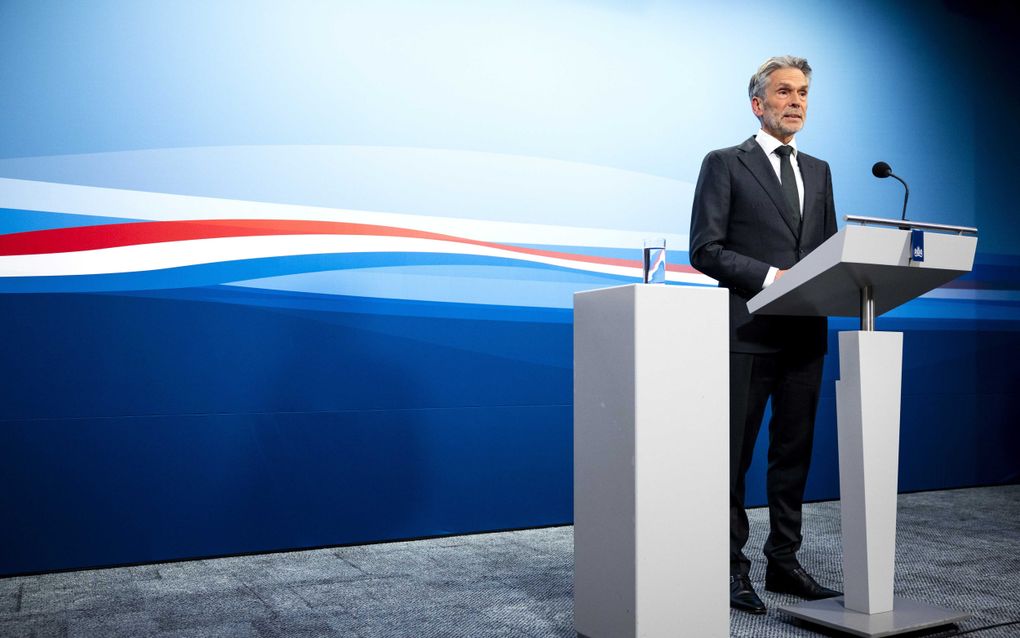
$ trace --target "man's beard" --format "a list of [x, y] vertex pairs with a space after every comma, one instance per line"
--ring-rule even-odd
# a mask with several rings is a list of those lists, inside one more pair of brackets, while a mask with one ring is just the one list
[[766, 110], [763, 119], [770, 130], [777, 132], [785, 136], [791, 136], [797, 133], [803, 126], [803, 115], [801, 112], [801, 118], [795, 128], [785, 124], [782, 113], [776, 113], [772, 111]]

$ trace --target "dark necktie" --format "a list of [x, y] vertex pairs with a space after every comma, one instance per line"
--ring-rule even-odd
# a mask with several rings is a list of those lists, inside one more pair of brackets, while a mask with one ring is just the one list
[[775, 152], [780, 158], [780, 177], [782, 190], [791, 210], [800, 218], [801, 212], [799, 193], [793, 167], [790, 157], [793, 151], [792, 147], [788, 145], [783, 145], [776, 148]]

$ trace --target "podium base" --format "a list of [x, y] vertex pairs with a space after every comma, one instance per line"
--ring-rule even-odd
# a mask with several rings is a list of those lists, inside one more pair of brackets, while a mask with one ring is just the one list
[[805, 602], [797, 605], [779, 607], [780, 611], [807, 622], [819, 625], [852, 635], [873, 638], [896, 635], [956, 623], [969, 618], [971, 614], [937, 607], [899, 597], [894, 597], [894, 609], [890, 612], [875, 614], [867, 614], [846, 609], [844, 605], [844, 598], [840, 597]]

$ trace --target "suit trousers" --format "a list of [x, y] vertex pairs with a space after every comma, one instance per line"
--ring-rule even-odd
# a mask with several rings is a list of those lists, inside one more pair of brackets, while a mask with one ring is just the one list
[[787, 570], [799, 567], [795, 554], [801, 545], [802, 501], [809, 469], [824, 358], [824, 353], [782, 352], [774, 354], [755, 354], [730, 352], [730, 575], [748, 575], [751, 563], [742, 551], [749, 537], [748, 518], [744, 507], [746, 474], [750, 465], [767, 402], [772, 399], [772, 416], [769, 422], [767, 492], [770, 520], [770, 532], [764, 547], [764, 553], [770, 565]]

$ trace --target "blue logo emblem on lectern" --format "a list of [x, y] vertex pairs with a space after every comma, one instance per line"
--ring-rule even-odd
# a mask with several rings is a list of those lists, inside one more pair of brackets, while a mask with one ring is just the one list
[[924, 262], [924, 234], [922, 230], [918, 229], [911, 229], [911, 261], [918, 262]]

